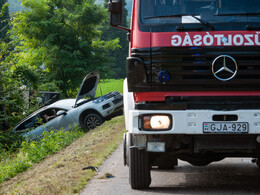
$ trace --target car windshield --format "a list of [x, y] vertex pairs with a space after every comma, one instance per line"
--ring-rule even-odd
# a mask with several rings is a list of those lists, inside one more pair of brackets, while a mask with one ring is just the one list
[[141, 18], [142, 23], [156, 23], [160, 24], [164, 23], [191, 24], [200, 23], [203, 25], [207, 24], [226, 23], [251, 22], [259, 22], [260, 18], [260, 1], [258, 0], [197, 0], [141, 0], [140, 12]]

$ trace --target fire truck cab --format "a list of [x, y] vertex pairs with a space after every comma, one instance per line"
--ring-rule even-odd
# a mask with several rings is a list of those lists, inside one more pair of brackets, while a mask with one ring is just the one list
[[250, 157], [258, 159], [260, 155], [260, 20], [260, 1], [254, 0], [133, 0], [133, 5], [130, 30], [120, 26], [120, 20], [122, 16], [122, 0], [111, 0], [108, 5], [110, 13], [110, 22], [114, 27], [121, 28], [128, 31], [130, 44], [127, 62], [127, 77], [124, 83], [124, 101], [126, 128], [127, 132], [124, 137], [124, 160], [129, 169], [130, 184], [133, 189], [140, 189], [149, 187], [151, 180], [150, 171], [152, 166], [168, 169], [177, 166], [177, 158], [186, 161], [196, 166], [204, 166], [212, 162], [221, 160], [227, 157]]

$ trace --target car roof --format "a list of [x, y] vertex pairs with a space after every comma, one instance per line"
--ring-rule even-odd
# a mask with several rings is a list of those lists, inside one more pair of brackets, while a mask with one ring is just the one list
[[56, 102], [55, 102], [52, 104], [48, 106], [46, 106], [47, 108], [51, 107], [55, 107], [67, 109], [71, 109], [74, 105], [75, 103], [75, 99], [62, 99], [64, 100], [60, 100]]

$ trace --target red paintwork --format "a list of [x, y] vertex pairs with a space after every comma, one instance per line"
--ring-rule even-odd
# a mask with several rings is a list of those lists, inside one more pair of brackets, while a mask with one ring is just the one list
[[[175, 47], [208, 46], [260, 46], [260, 37], [258, 31], [209, 31], [207, 32], [172, 32], [156, 33], [152, 33], [151, 38], [152, 36], [152, 47]], [[223, 43], [222, 40], [225, 36], [227, 42]]]
[[132, 23], [131, 40], [131, 48], [147, 48], [151, 47], [150, 40], [151, 40], [150, 35], [152, 33], [146, 32], [141, 32], [138, 25], [138, 0], [135, 0], [134, 3], [133, 8], [132, 19]]
[[255, 91], [249, 92], [251, 91], [246, 92], [246, 91], [241, 92], [239, 91], [221, 91], [217, 92], [135, 92], [134, 95], [135, 102], [144, 101], [165, 101], [166, 96], [167, 97], [182, 96], [260, 96], [260, 91]]
[[[130, 48], [138, 48], [161, 47], [177, 47], [171, 43], [174, 35], [182, 38], [182, 43], [176, 46], [182, 47], [201, 46], [260, 46], [260, 35], [259, 31], [208, 31], [202, 32], [198, 31], [192, 32], [164, 32], [156, 33], [144, 32], [140, 31], [138, 24], [138, 8], [139, 0], [135, 0], [133, 5], [132, 20], [131, 41]], [[186, 42], [184, 41], [186, 34], [190, 36], [192, 43], [193, 44], [189, 44], [186, 38]], [[210, 41], [210, 38], [205, 38], [209, 35], [214, 37], [214, 42]], [[222, 42], [222, 37], [226, 37], [228, 41], [225, 43]], [[197, 35], [202, 37], [201, 41], [198, 41]], [[194, 44], [196, 38], [197, 42]], [[236, 37], [234, 41], [234, 36]], [[242, 41], [241, 39], [242, 36]]]
[[[161, 47], [175, 47], [172, 43], [173, 36], [176, 35], [182, 37], [182, 43], [179, 47], [186, 47], [197, 46], [195, 45], [183, 44], [186, 34], [190, 36], [193, 44], [196, 35], [202, 35], [202, 44], [198, 46], [258, 46], [259, 46], [260, 37], [260, 33], [257, 31], [223, 31], [193, 32], [163, 32], [159, 33], [141, 32], [138, 25], [138, 8], [139, 0], [134, 0], [133, 7], [132, 18], [131, 31], [130, 48], [138, 48]], [[260, 96], [260, 91], [250, 92], [244, 92], [236, 91], [230, 92], [226, 91], [212, 92], [195, 92], [191, 91], [189, 92], [140, 92], [134, 93], [134, 97], [136, 102], [143, 101], [165, 101], [166, 96]], [[225, 45], [220, 38], [214, 37], [215, 36], [223, 35], [225, 37], [230, 38], [235, 36], [243, 36], [244, 40], [242, 44], [236, 45], [234, 44], [233, 40], [228, 42]], [[205, 42], [203, 42], [203, 37], [207, 35], [212, 35], [214, 38], [214, 42], [210, 45], [204, 44], [210, 39], [205, 39]], [[255, 43], [249, 45], [248, 36]], [[239, 37], [235, 41], [240, 42]], [[131, 55], [131, 51], [129, 51], [129, 56]], [[256, 42], [256, 35], [258, 38]], [[244, 38], [246, 34], [247, 38]]]

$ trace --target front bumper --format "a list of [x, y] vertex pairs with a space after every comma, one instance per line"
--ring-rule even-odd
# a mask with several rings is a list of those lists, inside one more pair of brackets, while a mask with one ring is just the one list
[[[260, 110], [247, 110], [225, 111], [201, 110], [184, 110], [179, 111], [165, 110], [129, 110], [129, 114], [127, 119], [128, 121], [126, 129], [131, 133], [136, 134], [203, 134], [203, 122], [213, 122], [213, 115], [237, 115], [237, 119], [233, 122], [244, 122], [248, 123], [249, 127], [249, 132], [246, 134], [260, 134]], [[171, 129], [166, 131], [145, 131], [139, 127], [139, 116], [145, 114], [170, 114], [173, 120]]]

